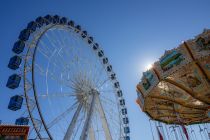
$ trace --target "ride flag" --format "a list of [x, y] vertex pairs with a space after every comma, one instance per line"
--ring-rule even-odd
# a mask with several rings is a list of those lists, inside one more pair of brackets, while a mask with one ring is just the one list
[[189, 140], [189, 136], [186, 128], [184, 125], [180, 125], [182, 126], [182, 129], [187, 139], [188, 140]]
[[157, 126], [158, 136], [159, 136], [159, 140], [163, 140], [163, 137], [161, 133], [158, 128]]

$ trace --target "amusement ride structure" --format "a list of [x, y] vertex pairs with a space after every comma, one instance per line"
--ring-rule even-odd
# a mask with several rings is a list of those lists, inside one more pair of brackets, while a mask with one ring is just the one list
[[7, 81], [7, 87], [16, 91], [16, 95], [12, 96], [9, 103], [8, 108], [13, 111], [24, 110], [15, 123], [17, 125], [30, 125], [29, 139], [64, 140], [120, 140], [130, 140], [130, 135], [129, 122], [123, 94], [116, 76], [108, 59], [101, 48], [86, 31], [82, 29], [80, 25], [75, 25], [74, 21], [69, 20], [65, 17], [47, 15], [44, 17], [38, 17], [35, 21], [31, 21], [26, 28], [21, 31], [19, 37], [12, 50], [14, 54], [11, 58], [8, 65], [12, 72]]
[[[155, 126], [158, 133], [160, 139], [177, 140], [185, 140], [183, 139], [192, 140], [196, 140], [200, 136], [195, 136], [194, 130], [196, 125], [202, 139], [203, 140], [210, 140], [210, 130], [209, 126], [210, 118], [210, 30], [206, 29], [200, 34], [193, 39], [185, 41], [178, 47], [171, 50], [166, 51], [164, 55], [148, 70], [144, 72], [142, 78], [140, 82], [137, 86], [137, 96], [138, 94], [137, 102], [141, 108], [150, 118], [150, 123], [153, 122], [153, 126]], [[154, 131], [154, 128], [150, 130]]]

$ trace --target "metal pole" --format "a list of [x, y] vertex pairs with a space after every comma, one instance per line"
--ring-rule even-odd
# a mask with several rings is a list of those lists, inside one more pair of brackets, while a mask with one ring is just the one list
[[172, 126], [172, 128], [174, 132], [176, 140], [178, 140], [178, 135], [176, 131], [175, 126]]
[[92, 99], [89, 107], [87, 111], [89, 111], [87, 113], [87, 117], [85, 121], [84, 125], [80, 138], [80, 140], [86, 140], [87, 138], [88, 132], [90, 125], [91, 120], [93, 112], [93, 110], [95, 103], [95, 95], [98, 94], [93, 92], [92, 95]]
[[106, 138], [106, 140], [112, 140], [111, 134], [110, 131], [109, 126], [107, 122], [106, 116], [105, 115], [104, 110], [100, 101], [99, 95], [97, 93], [96, 95], [96, 104], [98, 105], [98, 109], [102, 123], [102, 126], [104, 130]]
[[151, 123], [151, 121], [150, 123], [151, 119], [149, 119], [150, 127], [152, 134], [153, 140], [154, 140], [154, 136]]
[[168, 129], [166, 123], [164, 126], [167, 134], [168, 140], [170, 140], [171, 139], [169, 135]]
[[80, 103], [72, 119], [70, 124], [64, 137], [64, 140], [70, 140], [71, 137], [74, 129], [75, 127], [75, 125], [77, 121], [79, 114], [83, 105], [84, 104]]
[[95, 136], [93, 127], [94, 126], [90, 125], [89, 134], [89, 139], [91, 140], [95, 140]]

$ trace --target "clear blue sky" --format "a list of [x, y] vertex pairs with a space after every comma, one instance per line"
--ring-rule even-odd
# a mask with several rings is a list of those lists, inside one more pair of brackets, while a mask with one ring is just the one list
[[136, 85], [139, 81], [143, 71], [145, 71], [147, 65], [154, 62], [163, 54], [166, 49], [170, 49], [178, 46], [181, 42], [183, 40], [189, 39], [202, 32], [203, 28], [210, 28], [210, 0], [204, 0], [139, 0], [100, 0], [96, 1], [66, 0], [56, 0], [52, 1], [47, 0], [25, 1], [21, 0], [17, 1], [13, 0], [1, 0], [0, 3], [0, 58], [0, 76], [1, 80], [0, 85], [0, 119], [9, 123], [15, 120], [15, 113], [6, 109], [9, 101], [9, 97], [15, 94], [14, 92], [5, 87], [8, 76], [12, 73], [7, 67], [9, 59], [12, 55], [11, 49], [18, 36], [20, 30], [26, 27], [27, 23], [32, 20], [41, 15], [52, 14], [56, 14], [68, 17], [78, 23], [87, 30], [90, 34], [94, 36], [95, 40], [100, 43], [106, 54], [109, 58], [114, 69], [117, 74], [123, 91], [125, 95], [127, 106], [129, 110], [129, 114], [132, 140], [151, 140], [152, 138], [149, 127], [148, 117], [142, 112], [135, 102], [136, 97], [136, 93], [135, 89]]

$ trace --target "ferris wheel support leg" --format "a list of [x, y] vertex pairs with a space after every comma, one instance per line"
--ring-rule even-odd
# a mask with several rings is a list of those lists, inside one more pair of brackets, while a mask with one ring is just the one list
[[80, 138], [80, 140], [86, 140], [87, 138], [88, 132], [90, 125], [92, 116], [94, 109], [93, 111], [95, 103], [95, 98], [97, 93], [93, 93], [92, 95], [92, 99], [89, 107], [87, 111], [89, 111], [87, 113], [87, 117], [85, 121], [84, 125]]
[[103, 109], [98, 93], [96, 96], [96, 104], [98, 105], [98, 109], [102, 123], [102, 126], [104, 130], [105, 134], [106, 140], [112, 140], [112, 139], [109, 127], [107, 121], [104, 111], [104, 109]]
[[76, 124], [79, 114], [81, 110], [83, 104], [81, 103], [80, 103], [76, 111], [70, 124], [65, 135], [63, 140], [70, 140], [71, 137]]
[[89, 134], [89, 139], [92, 140], [96, 140], [95, 137], [94, 130], [92, 125], [90, 125]]

